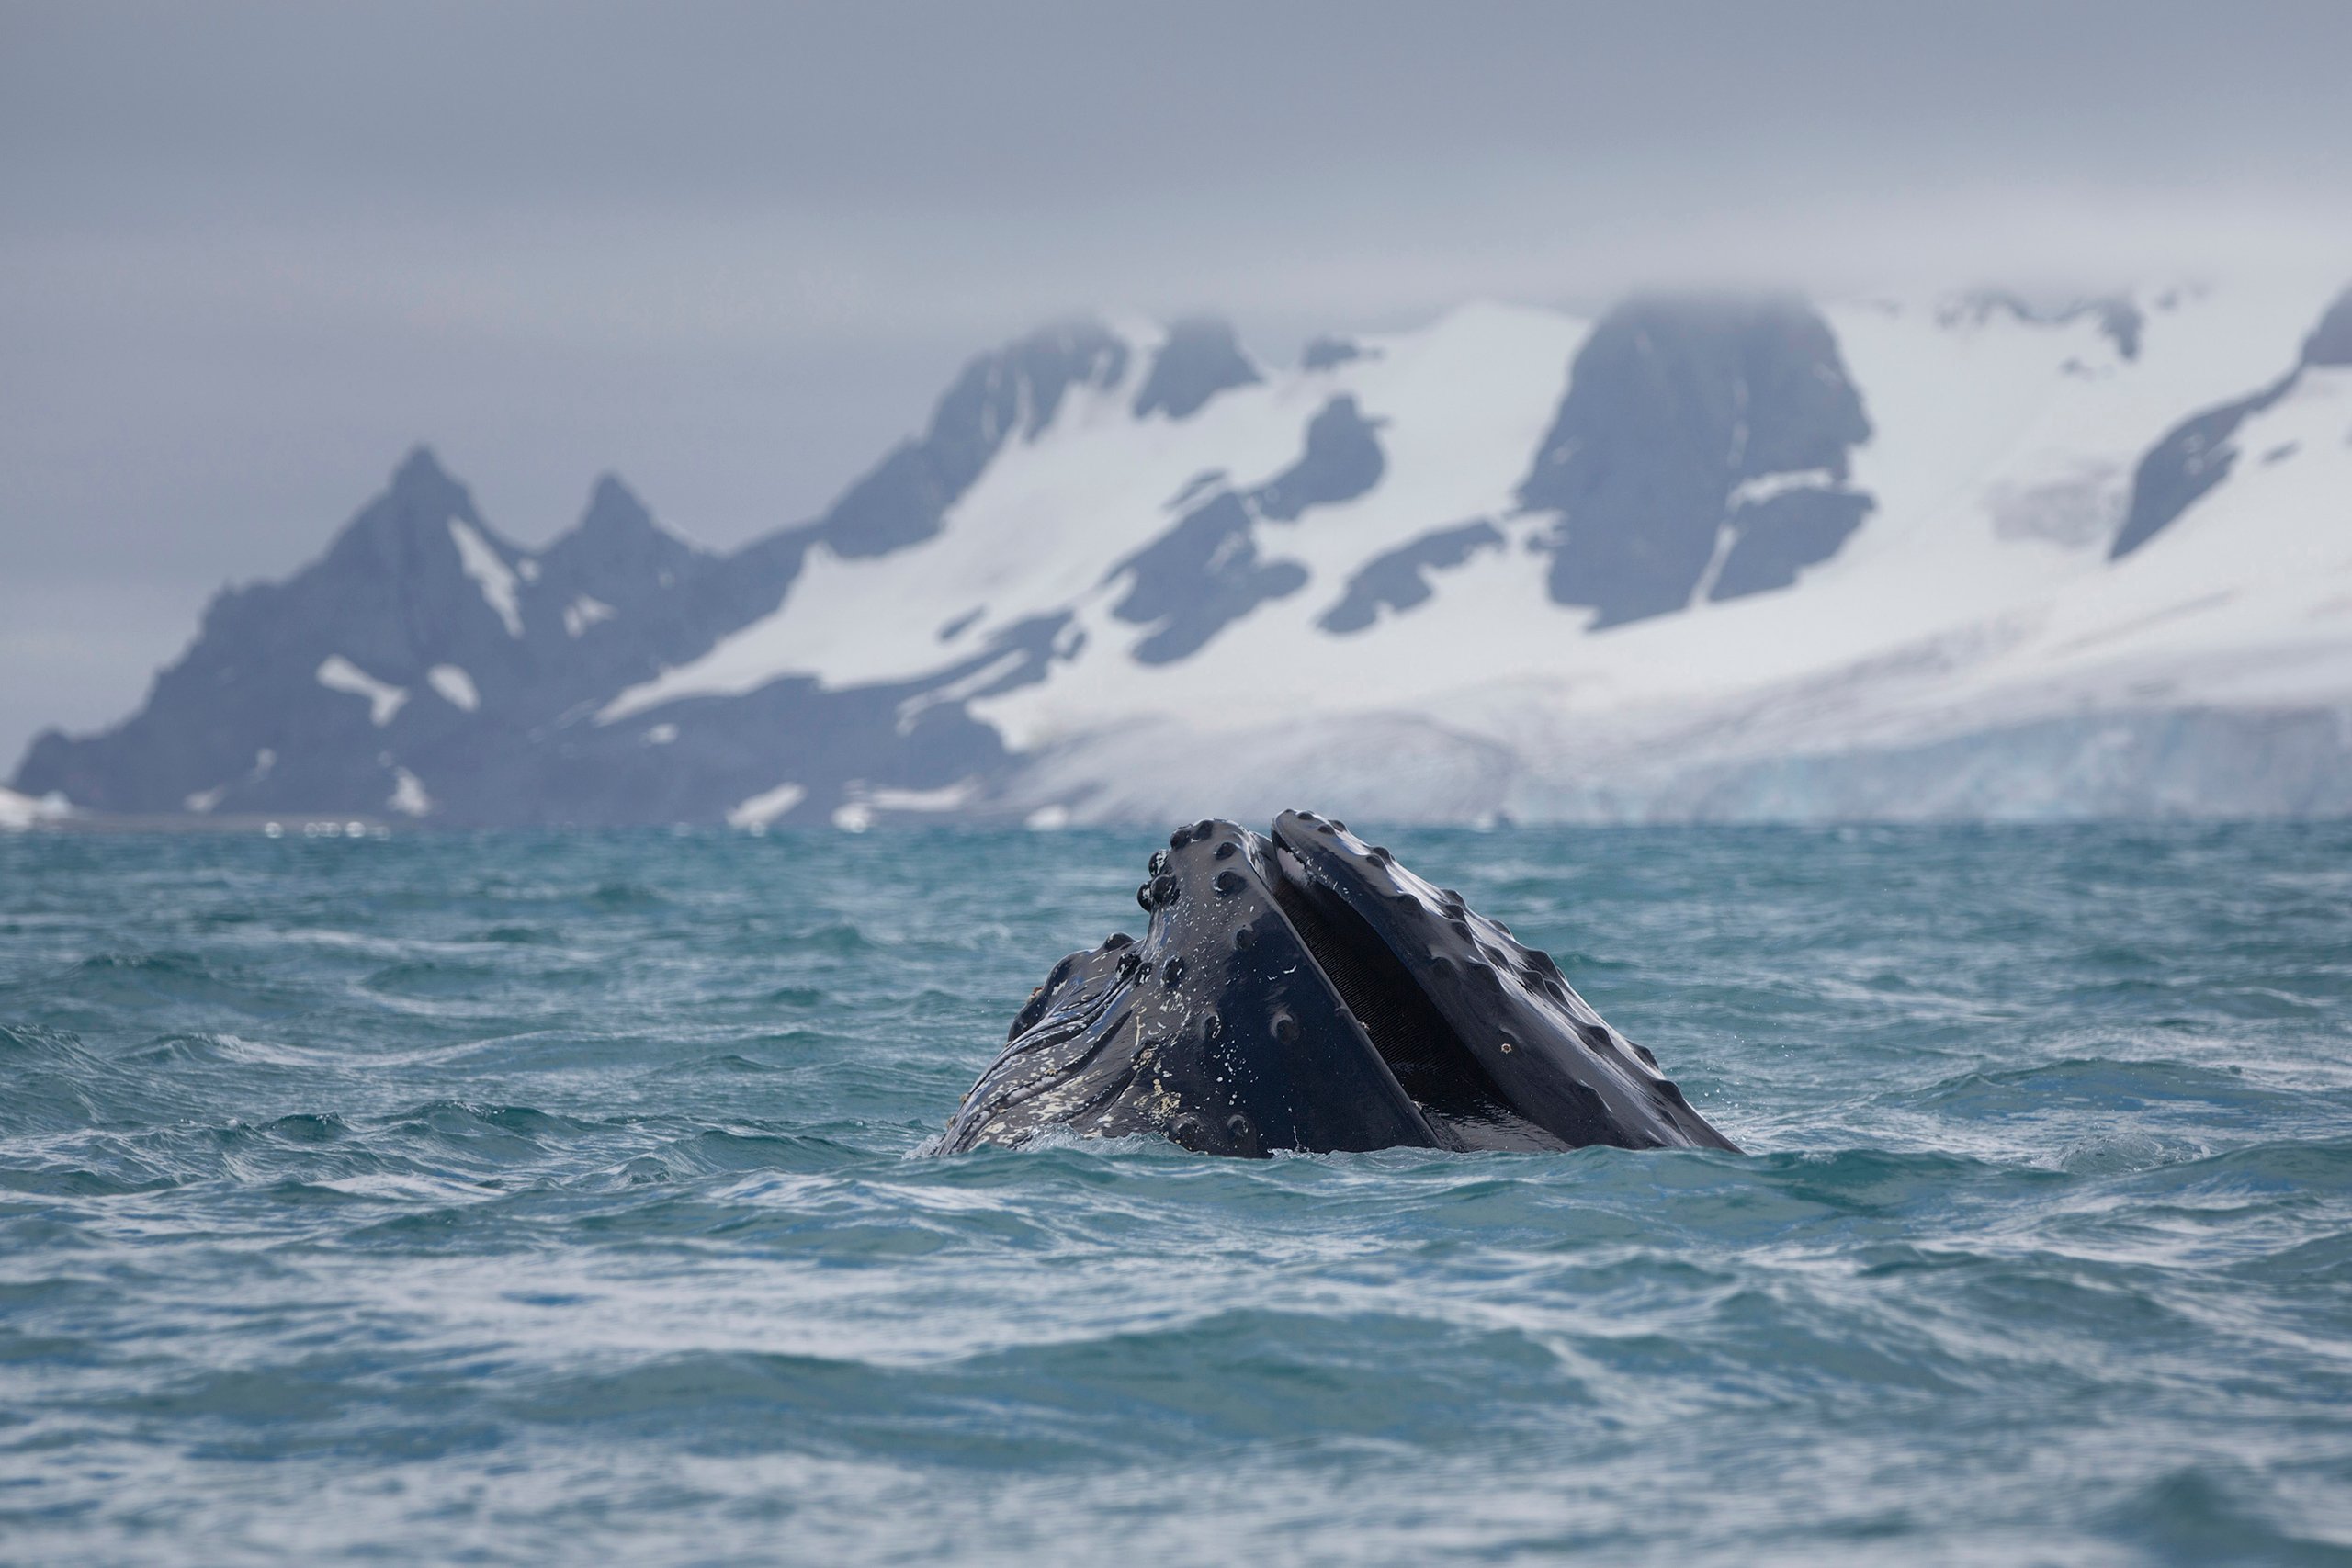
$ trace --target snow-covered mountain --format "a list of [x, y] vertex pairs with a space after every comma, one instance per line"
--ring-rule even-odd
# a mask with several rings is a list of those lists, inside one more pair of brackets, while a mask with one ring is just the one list
[[579, 526], [537, 553], [504, 541], [422, 449], [316, 562], [285, 582], [224, 592], [139, 715], [100, 736], [38, 739], [13, 787], [96, 811], [407, 815], [430, 822], [837, 822], [946, 815], [1035, 822], [1264, 814], [1296, 800], [1391, 818], [1613, 820], [2352, 812], [2352, 297], [2174, 288], [2054, 307], [1990, 293], [1918, 303], [1643, 298], [1590, 321], [1547, 310], [1476, 304], [1409, 333], [1316, 341], [1292, 367], [1259, 363], [1216, 321], [1064, 323], [974, 361], [911, 437], [818, 518], [719, 558], [667, 535], [617, 480], [602, 479]]

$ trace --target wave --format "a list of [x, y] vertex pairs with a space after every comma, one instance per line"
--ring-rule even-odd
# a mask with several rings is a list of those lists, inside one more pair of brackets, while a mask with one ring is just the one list
[[2185, 1102], [2205, 1108], [2241, 1111], [2266, 1108], [2294, 1098], [2294, 1093], [2249, 1077], [2241, 1066], [2192, 1063], [2160, 1057], [2131, 1059], [2070, 1057], [2020, 1067], [1973, 1070], [1895, 1097], [1899, 1101], [1948, 1115], [1973, 1119], [2044, 1113], [2060, 1107], [2102, 1111], [2139, 1109], [2152, 1102]]
[[991, 1055], [1019, 998], [1128, 886], [1147, 843], [1131, 833], [922, 840], [639, 835], [402, 836], [328, 858], [237, 836], [10, 840], [0, 855], [39, 871], [40, 901], [0, 947], [0, 1435], [12, 1482], [0, 1529], [28, 1560], [158, 1557], [201, 1540], [262, 1562], [366, 1553], [575, 1561], [952, 1556], [1035, 1562], [1109, 1540], [1133, 1555], [1821, 1563], [2343, 1559], [2341, 1488], [2352, 1459], [2352, 1075], [2335, 1023], [2352, 985], [2334, 846], [2289, 832], [1955, 833], [1432, 834], [1412, 853], [1584, 971], [1595, 1002], [1663, 1057], [1755, 1151], [1464, 1156], [1423, 1149], [1219, 1162], [1140, 1137], [910, 1160]]

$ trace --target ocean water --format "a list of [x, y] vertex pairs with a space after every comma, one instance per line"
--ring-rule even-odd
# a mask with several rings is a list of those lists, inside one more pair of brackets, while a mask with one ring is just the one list
[[1404, 859], [1542, 946], [1749, 1152], [1204, 1158], [1143, 1142], [918, 1158], [1056, 957], [1141, 919], [1131, 899], [1150, 833], [0, 837], [0, 1562], [1155, 1562], [1840, 1563], [2352, 1563], [2352, 825], [1977, 829], [1385, 832]]

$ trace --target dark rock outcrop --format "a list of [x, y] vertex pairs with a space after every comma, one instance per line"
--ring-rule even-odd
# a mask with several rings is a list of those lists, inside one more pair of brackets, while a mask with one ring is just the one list
[[1250, 500], [1257, 515], [1271, 522], [1294, 522], [1311, 507], [1341, 503], [1370, 492], [1385, 474], [1385, 460], [1376, 436], [1377, 424], [1363, 416], [1352, 396], [1333, 398], [1308, 424], [1303, 454], [1295, 465], [1252, 492]]
[[1428, 534], [1372, 558], [1351, 578], [1341, 600], [1317, 621], [1324, 630], [1345, 635], [1372, 627], [1382, 606], [1400, 613], [1428, 600], [1433, 594], [1426, 572], [1462, 566], [1480, 550], [1503, 548], [1505, 538], [1490, 521], [1482, 519]]
[[2136, 467], [2125, 520], [2109, 548], [2109, 559], [2120, 559], [2138, 550], [2228, 478], [2239, 455], [2233, 439], [2244, 420], [2274, 405], [2292, 389], [2296, 377], [2291, 373], [2261, 391], [2194, 415], [2167, 433]]
[[1134, 402], [1132, 412], [1139, 419], [1160, 412], [1178, 421], [1191, 417], [1218, 393], [1238, 387], [1259, 383], [1263, 378], [1240, 349], [1232, 328], [1225, 321], [1197, 317], [1172, 324]]
[[1266, 602], [1297, 592], [1309, 580], [1306, 569], [1293, 560], [1261, 560], [1252, 536], [1253, 518], [1243, 498], [1227, 491], [1182, 517], [1173, 527], [1114, 569], [1130, 574], [1128, 590], [1112, 611], [1121, 620], [1154, 627], [1136, 647], [1134, 658], [1148, 665], [1172, 662], [1194, 652], [1224, 627]]
[[1312, 371], [1328, 369], [1365, 356], [1366, 351], [1352, 340], [1332, 336], [1318, 336], [1306, 343], [1302, 349], [1299, 362], [1301, 369]]
[[1796, 571], [1833, 554], [1870, 504], [1860, 496], [1803, 507], [1744, 507], [1735, 493], [1745, 482], [1774, 476], [1819, 475], [1810, 488], [1826, 497], [1844, 496], [1851, 448], [1868, 439], [1871, 430], [1826, 321], [1801, 301], [1646, 299], [1618, 308], [1598, 323], [1573, 365], [1568, 390], [1518, 495], [1523, 508], [1558, 518], [1546, 544], [1552, 558], [1549, 591], [1558, 604], [1592, 606], [1597, 628], [1679, 610], [1690, 604], [1730, 529], [1735, 553], [1747, 528], [1763, 531], [1733, 588], [1752, 592], [1792, 581]]
[[1847, 490], [1804, 487], [1734, 506], [1727, 520], [1733, 541], [1707, 593], [1713, 602], [1793, 586], [1802, 569], [1830, 559], [1875, 507], [1871, 497]]
[[2347, 288], [2332, 304], [2302, 345], [2300, 363], [2305, 367], [2336, 367], [2352, 366], [2352, 288]]
[[1016, 435], [1032, 441], [1052, 423], [1065, 396], [1075, 386], [1107, 388], [1118, 385], [1127, 370], [1125, 344], [1096, 322], [1077, 322], [1047, 329], [970, 363], [938, 403], [923, 436], [898, 446], [872, 473], [854, 485], [808, 533], [847, 558], [882, 555], [933, 536], [947, 507], [963, 495], [1006, 442]]
[[2109, 339], [2121, 358], [2131, 362], [2138, 357], [2146, 323], [2145, 315], [2131, 299], [2116, 296], [2068, 299], [2054, 302], [2037, 302], [2007, 290], [1985, 289], [1962, 297], [1949, 309], [1944, 319], [1971, 319], [1980, 321], [1996, 313], [2006, 313], [2025, 323], [2047, 326], [2062, 325], [2087, 317], [2095, 320], [2101, 333]]
[[[1120, 619], [1154, 628], [1133, 650], [1138, 662], [1170, 663], [1193, 653], [1225, 627], [1265, 603], [1296, 592], [1308, 582], [1307, 570], [1295, 561], [1261, 558], [1256, 530], [1261, 523], [1293, 524], [1312, 508], [1351, 502], [1375, 488], [1386, 469], [1374, 423], [1364, 417], [1351, 396], [1331, 399], [1307, 424], [1301, 457], [1283, 473], [1246, 493], [1217, 486], [1165, 533], [1114, 567], [1110, 576], [1128, 575], [1127, 591], [1112, 611]], [[1180, 502], [1204, 492], [1197, 481], [1180, 495]]]
[[2352, 288], [2335, 299], [2302, 344], [2297, 365], [2270, 385], [2249, 395], [2193, 414], [2166, 433], [2136, 466], [2126, 518], [2110, 547], [2109, 559], [2120, 559], [2142, 548], [2230, 476], [2240, 455], [2234, 438], [2243, 423], [2284, 400], [2308, 368], [2352, 365]]

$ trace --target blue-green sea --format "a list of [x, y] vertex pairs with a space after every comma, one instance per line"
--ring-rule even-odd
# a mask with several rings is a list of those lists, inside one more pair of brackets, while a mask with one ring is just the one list
[[1225, 1162], [1145, 1142], [920, 1156], [1057, 957], [1142, 920], [1131, 896], [1156, 833], [0, 835], [0, 1561], [14, 1563], [1170, 1562], [1721, 1563], [2352, 1563], [2352, 826], [1417, 831], [1355, 824], [1539, 946], [1749, 1152], [1321, 1156]]

